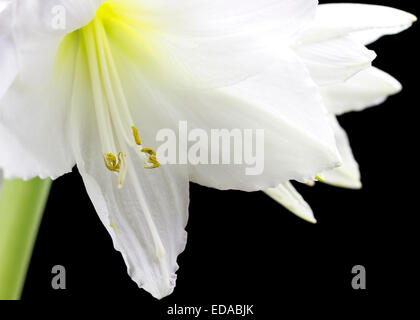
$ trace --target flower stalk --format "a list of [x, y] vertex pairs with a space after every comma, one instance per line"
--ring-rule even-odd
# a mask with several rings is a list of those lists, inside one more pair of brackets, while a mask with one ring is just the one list
[[5, 180], [0, 195], [0, 300], [15, 300], [20, 299], [28, 267], [36, 237], [51, 185], [51, 180], [42, 180], [38, 178], [26, 182], [22, 180]]

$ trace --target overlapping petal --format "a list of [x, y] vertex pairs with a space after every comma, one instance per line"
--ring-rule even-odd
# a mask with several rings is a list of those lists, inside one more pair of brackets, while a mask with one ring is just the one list
[[305, 64], [315, 82], [320, 86], [324, 86], [331, 85], [345, 81], [364, 69], [370, 66], [376, 55], [373, 51], [367, 49], [359, 43], [348, 37], [341, 37], [332, 39], [300, 45], [296, 47], [297, 53]]
[[318, 6], [315, 19], [310, 28], [304, 33], [300, 39], [302, 43], [309, 43], [323, 41], [334, 38], [346, 36], [350, 34], [362, 43], [366, 45], [373, 42], [384, 35], [396, 34], [410, 27], [417, 19], [415, 16], [404, 11], [384, 6], [349, 3], [334, 3], [330, 4], [325, 4]]
[[[318, 6], [316, 18], [302, 34], [296, 43], [295, 48], [307, 66], [316, 82], [320, 85], [320, 90], [325, 104], [329, 112], [338, 115], [351, 111], [358, 111], [384, 102], [388, 96], [398, 93], [402, 88], [400, 83], [390, 75], [374, 67], [368, 67], [371, 63], [358, 63], [364, 60], [373, 60], [374, 54], [358, 44], [366, 45], [385, 35], [398, 33], [408, 28], [417, 20], [415, 16], [403, 11], [387, 7], [356, 4], [328, 4]], [[339, 187], [354, 189], [361, 188], [360, 174], [359, 167], [353, 155], [346, 132], [341, 128], [335, 116], [330, 115], [330, 126], [334, 131], [338, 149], [342, 158], [342, 165], [337, 168], [323, 172], [321, 176], [324, 182]], [[293, 212], [307, 219], [313, 217], [312, 212], [307, 204], [291, 185], [282, 184], [278, 187], [266, 191], [267, 194]]]
[[384, 102], [388, 97], [401, 91], [402, 87], [400, 83], [394, 78], [388, 74], [374, 67], [372, 67], [362, 71], [344, 82], [333, 85], [320, 88], [327, 109], [332, 113], [339, 115], [352, 111], [360, 111], [366, 108], [378, 105]]
[[[336, 168], [322, 172], [321, 177], [323, 182], [338, 187], [352, 189], [359, 189], [362, 187], [359, 167], [353, 155], [347, 134], [340, 126], [335, 116], [330, 115], [329, 118], [330, 125], [334, 132], [337, 145], [339, 151], [342, 159], [342, 165]], [[285, 182], [275, 188], [271, 188], [263, 191], [269, 196], [297, 216], [311, 223], [317, 223], [313, 212], [310, 206], [293, 186], [290, 182]]]
[[338, 148], [342, 158], [342, 165], [339, 167], [332, 170], [329, 170], [322, 173], [322, 178], [324, 182], [338, 187], [353, 189], [360, 189], [362, 186], [360, 173], [359, 166], [354, 157], [352, 151], [347, 134], [344, 130], [339, 124], [337, 120], [334, 116], [330, 116], [330, 124], [333, 129], [334, 130]]
[[[38, 1], [24, 0], [11, 2], [5, 18], [13, 23], [5, 23], [3, 31], [10, 35], [10, 41], [2, 48], [2, 52], [10, 52], [1, 63], [10, 67], [17, 66], [14, 70], [16, 78], [4, 95], [0, 99], [0, 115], [1, 129], [4, 133], [0, 142], [4, 147], [6, 155], [0, 159], [0, 165], [4, 168], [6, 178], [17, 177], [28, 179], [36, 176], [55, 178], [71, 170], [74, 163], [73, 156], [69, 149], [69, 142], [66, 136], [66, 121], [71, 90], [71, 83], [61, 83], [67, 80], [65, 73], [72, 72], [71, 65], [66, 65], [57, 70], [54, 78], [54, 69], [55, 59], [60, 42], [65, 34], [86, 24], [94, 17], [97, 8], [102, 1], [93, 0], [85, 1], [78, 0], [74, 1]], [[52, 10], [58, 6], [65, 10], [65, 22], [62, 29], [53, 24], [56, 12]]]
[[281, 184], [275, 188], [271, 188], [264, 191], [270, 197], [282, 205], [297, 216], [309, 222], [313, 223], [317, 222], [314, 216], [312, 209], [290, 182], [286, 182]]

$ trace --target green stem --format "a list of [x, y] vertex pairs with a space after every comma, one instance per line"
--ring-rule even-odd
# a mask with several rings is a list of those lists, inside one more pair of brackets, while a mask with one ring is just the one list
[[20, 180], [4, 180], [0, 193], [0, 300], [15, 300], [20, 299], [28, 267], [42, 215], [48, 196], [51, 184], [51, 180], [42, 180], [37, 178], [27, 182]]

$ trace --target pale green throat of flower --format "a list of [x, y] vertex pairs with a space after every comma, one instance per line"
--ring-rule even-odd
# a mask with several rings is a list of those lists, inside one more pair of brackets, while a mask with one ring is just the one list
[[134, 123], [124, 91], [122, 83], [111, 48], [110, 42], [105, 24], [118, 28], [118, 32], [123, 33], [125, 37], [132, 38], [133, 42], [138, 41], [135, 32], [123, 21], [131, 19], [127, 14], [127, 3], [111, 0], [104, 3], [98, 10], [95, 17], [88, 25], [69, 34], [64, 38], [60, 45], [56, 59], [56, 69], [61, 67], [70, 61], [68, 52], [77, 52], [74, 58], [74, 81], [77, 81], [77, 77], [89, 77], [93, 96], [94, 110], [96, 116], [105, 168], [114, 173], [118, 176], [118, 188], [122, 187], [127, 174], [129, 162], [127, 158], [127, 153], [123, 150], [117, 150], [116, 140], [120, 146], [124, 145], [134, 149], [136, 155], [142, 157], [147, 169], [159, 168], [160, 164], [156, 157], [156, 152], [152, 149], [143, 147], [139, 132]]

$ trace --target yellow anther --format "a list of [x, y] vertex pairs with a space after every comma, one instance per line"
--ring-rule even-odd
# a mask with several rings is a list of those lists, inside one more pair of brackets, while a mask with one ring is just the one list
[[156, 156], [156, 153], [153, 149], [149, 148], [144, 148], [140, 151], [142, 152], [150, 155], [151, 156]]
[[110, 226], [114, 231], [116, 234], [117, 232], [117, 228], [115, 224], [116, 223], [111, 223]]
[[134, 139], [136, 144], [140, 146], [142, 144], [139, 134], [138, 129], [136, 127], [132, 126], [132, 130]]
[[122, 188], [126, 175], [127, 171], [126, 160], [126, 154], [119, 152], [116, 157], [115, 155], [111, 153], [105, 154], [103, 153], [104, 162], [107, 169], [118, 174], [118, 188]]
[[[148, 169], [152, 169], [160, 167], [160, 163], [158, 162], [156, 157], [156, 153], [153, 149], [149, 148], [144, 148], [140, 150], [149, 156], [147, 162], [147, 163], [151, 165], [144, 168]], [[140, 147], [142, 143], [139, 134], [138, 129], [134, 126], [132, 126], [133, 135], [135, 142]]]
[[160, 164], [158, 161], [156, 157], [156, 153], [153, 149], [149, 148], [145, 148], [141, 150], [144, 154], [145, 153], [149, 155], [148, 161], [147, 162], [152, 165], [144, 168], [148, 169], [160, 168]]
[[120, 171], [121, 161], [121, 153], [118, 154], [118, 161], [117, 158], [114, 154], [110, 153], [106, 154], [103, 153], [104, 162], [107, 169], [114, 172], [118, 172]]
[[318, 174], [315, 178], [316, 180], [321, 182], [325, 182], [323, 178], [319, 175]]

